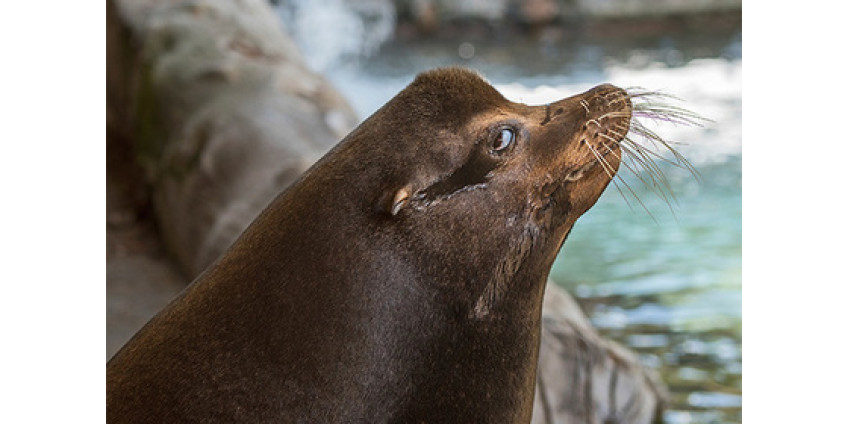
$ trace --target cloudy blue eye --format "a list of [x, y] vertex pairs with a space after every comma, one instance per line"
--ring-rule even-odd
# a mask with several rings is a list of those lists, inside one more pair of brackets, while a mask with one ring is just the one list
[[494, 152], [502, 152], [509, 148], [513, 143], [515, 138], [515, 134], [513, 130], [509, 128], [504, 128], [500, 130], [497, 136], [494, 140], [492, 144], [492, 148]]

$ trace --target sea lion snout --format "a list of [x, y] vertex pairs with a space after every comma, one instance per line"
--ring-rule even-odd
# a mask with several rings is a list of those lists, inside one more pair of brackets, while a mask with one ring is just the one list
[[[562, 100], [565, 101], [575, 99], [579, 104], [585, 113], [585, 121], [582, 129], [587, 130], [591, 124], [609, 128], [612, 123], [618, 124], [629, 123], [632, 106], [626, 91], [610, 84], [602, 84], [576, 96]], [[609, 119], [605, 122], [600, 122], [601, 119]], [[609, 124], [605, 126], [599, 124]]]
[[[544, 114], [538, 114], [543, 118], [538, 123], [538, 140], [533, 147], [534, 155], [540, 158], [552, 158], [546, 168], [575, 171], [585, 166], [592, 166], [596, 163], [603, 163], [607, 155], [620, 156], [619, 144], [628, 132], [632, 111], [632, 107], [627, 92], [610, 84], [602, 84], [583, 93], [539, 107], [544, 109]], [[614, 173], [618, 166], [606, 166], [610, 174]]]
[[[542, 182], [539, 200], [544, 205], [556, 205], [553, 215], [563, 217], [564, 222], [571, 222], [593, 205], [601, 193], [617, 172], [621, 161], [622, 151], [621, 143], [628, 132], [632, 115], [632, 105], [626, 91], [609, 84], [602, 84], [582, 93], [542, 106], [538, 106], [536, 116], [539, 120], [535, 126], [531, 152], [536, 178]], [[547, 212], [547, 206], [539, 209]]]
[[576, 96], [579, 104], [585, 114], [578, 136], [580, 144], [586, 146], [592, 154], [589, 160], [604, 165], [604, 158], [609, 154], [620, 157], [620, 143], [629, 130], [629, 126], [632, 115], [632, 106], [627, 92], [615, 86], [608, 84], [602, 84], [580, 95]]
[[629, 124], [631, 119], [632, 107], [627, 93], [623, 90], [609, 84], [603, 84], [586, 92], [580, 102], [582, 107], [586, 110], [587, 116], [582, 126], [583, 137], [581, 142], [589, 143], [601, 153], [607, 150], [618, 150], [618, 146], [629, 130]]

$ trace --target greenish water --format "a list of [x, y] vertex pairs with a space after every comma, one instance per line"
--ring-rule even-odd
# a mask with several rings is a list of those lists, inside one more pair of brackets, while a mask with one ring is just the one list
[[596, 206], [578, 221], [553, 267], [551, 278], [574, 294], [601, 332], [636, 351], [644, 363], [659, 370], [670, 391], [672, 408], [666, 415], [667, 421], [684, 423], [741, 422], [741, 163], [740, 156], [732, 156], [722, 162], [698, 166], [703, 181], [699, 183], [683, 169], [665, 169], [677, 198], [673, 215], [660, 197], [637, 184], [630, 184], [653, 216], [653, 220], [638, 204], [630, 209], [616, 190], [607, 190]]
[[684, 144], [677, 147], [694, 165], [701, 176], [698, 180], [686, 170], [666, 165], [662, 168], [677, 199], [668, 202], [647, 188], [626, 169], [619, 173], [634, 192], [620, 185], [624, 195], [611, 186], [591, 210], [578, 220], [553, 267], [550, 279], [573, 294], [602, 334], [635, 350], [644, 364], [658, 370], [670, 390], [671, 404], [664, 417], [667, 423], [741, 423], [741, 271], [742, 209], [741, 194], [742, 56], [739, 30], [710, 34], [557, 40], [543, 36], [534, 38], [508, 34], [503, 36], [405, 40], [384, 39], [375, 47], [366, 27], [350, 24], [361, 17], [337, 8], [327, 15], [314, 14], [340, 23], [327, 26], [360, 28], [361, 47], [356, 44], [356, 35], [329, 33], [319, 39], [309, 32], [299, 39], [308, 60], [340, 89], [364, 119], [410, 82], [417, 73], [437, 66], [462, 65], [478, 69], [509, 99], [530, 104], [542, 104], [575, 94], [601, 83], [663, 91], [686, 100], [681, 105], [715, 121], [700, 128], [654, 127], [664, 137]]

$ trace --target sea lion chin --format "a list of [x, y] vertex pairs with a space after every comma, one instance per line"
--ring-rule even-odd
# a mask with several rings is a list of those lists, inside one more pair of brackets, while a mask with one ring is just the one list
[[107, 419], [111, 422], [530, 422], [544, 285], [555, 256], [577, 218], [595, 203], [618, 170], [621, 153], [618, 143], [628, 131], [632, 108], [627, 93], [608, 84], [544, 106], [529, 106], [508, 101], [476, 73], [457, 67], [421, 73], [412, 83], [359, 126], [269, 205], [228, 251], [129, 341], [107, 365]]

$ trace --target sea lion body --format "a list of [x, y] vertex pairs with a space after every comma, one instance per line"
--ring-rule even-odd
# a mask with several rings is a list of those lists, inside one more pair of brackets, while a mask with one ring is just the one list
[[618, 168], [620, 152], [615, 141], [628, 132], [631, 104], [622, 90], [606, 85], [549, 105], [530, 106], [509, 102], [474, 72], [451, 67], [424, 73], [350, 134], [267, 207], [234, 245], [123, 347], [107, 365], [107, 420], [111, 423], [213, 422], [275, 423], [356, 422], [530, 422], [544, 285], [554, 259], [574, 221], [596, 201]]

